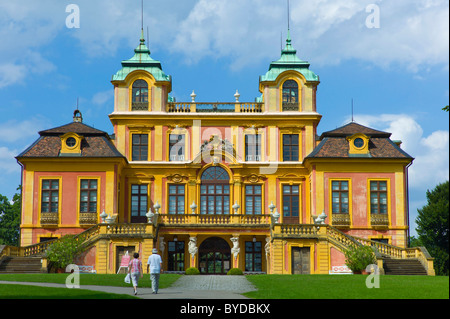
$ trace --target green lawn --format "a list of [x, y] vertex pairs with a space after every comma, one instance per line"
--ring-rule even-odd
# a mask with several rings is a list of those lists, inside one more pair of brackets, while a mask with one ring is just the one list
[[0, 287], [0, 299], [139, 299], [134, 296], [122, 294], [113, 294], [82, 289], [52, 288], [46, 287], [6, 284], [2, 284]]
[[248, 297], [259, 299], [449, 299], [449, 277], [413, 276], [380, 276], [380, 288], [367, 288], [365, 282], [368, 275], [253, 275], [246, 278], [257, 287], [258, 291], [250, 292], [243, 294]]
[[[65, 284], [69, 274], [57, 274], [54, 273], [50, 274], [0, 274], [0, 281], [34, 282], [41, 282]], [[85, 285], [111, 286], [122, 287], [131, 287], [131, 285], [124, 282], [125, 274], [80, 274], [80, 286]], [[160, 289], [169, 287], [178, 279], [180, 275], [170, 274], [162, 274], [160, 277]], [[149, 274], [144, 274], [144, 277], [139, 280], [139, 287], [144, 288], [151, 288], [151, 283]]]
[[[246, 278], [256, 286], [258, 291], [244, 293], [248, 297], [258, 299], [449, 299], [449, 277], [413, 276], [380, 276], [380, 288], [367, 288], [365, 282], [368, 276], [364, 275], [253, 275]], [[83, 290], [83, 285], [93, 285], [131, 287], [123, 281], [125, 275], [80, 274], [80, 281], [81, 289], [49, 288], [15, 285], [0, 285], [0, 299], [7, 298], [21, 299], [26, 298], [61, 298], [100, 299], [127, 298], [132, 296], [117, 295]], [[41, 282], [57, 283], [64, 284], [68, 274], [1, 274], [0, 281]], [[160, 288], [170, 287], [181, 275], [163, 274], [160, 278]], [[145, 274], [139, 283], [139, 287], [151, 287], [149, 275]]]

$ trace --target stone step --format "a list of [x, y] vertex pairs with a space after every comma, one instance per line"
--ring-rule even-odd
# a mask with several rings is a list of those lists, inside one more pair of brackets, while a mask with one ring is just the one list
[[428, 275], [425, 269], [418, 259], [385, 259], [383, 267], [386, 275]]
[[0, 273], [4, 274], [7, 273], [40, 273], [42, 267], [41, 262], [41, 258], [31, 257], [6, 257], [1, 260], [0, 265]]

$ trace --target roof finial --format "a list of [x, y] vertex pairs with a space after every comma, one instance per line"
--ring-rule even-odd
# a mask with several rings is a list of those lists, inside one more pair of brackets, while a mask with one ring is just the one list
[[292, 51], [293, 49], [291, 44], [290, 27], [290, 2], [291, 1], [287, 0], [287, 24], [288, 28], [287, 33], [286, 46], [285, 50], [288, 51]]
[[288, 18], [287, 16], [288, 22], [287, 20], [288, 24], [288, 32], [290, 28], [290, 2], [291, 1], [287, 0], [287, 8]]
[[141, 29], [143, 32], [143, 23], [144, 25], [143, 20], [143, 14], [144, 16], [143, 11], [144, 11], [143, 6], [143, 0], [141, 0]]
[[351, 104], [351, 112], [352, 118], [351, 122], [354, 122], [354, 118], [353, 111], [354, 113], [353, 104], [353, 99], [352, 97]]
[[77, 110], [74, 111], [73, 116], [73, 122], [75, 122], [82, 123], [82, 119], [83, 120], [81, 112], [80, 112], [77, 107]]
[[143, 17], [143, 0], [141, 0], [141, 36], [140, 40], [141, 44], [144, 44], [145, 42], [144, 33], [143, 22], [144, 24]]

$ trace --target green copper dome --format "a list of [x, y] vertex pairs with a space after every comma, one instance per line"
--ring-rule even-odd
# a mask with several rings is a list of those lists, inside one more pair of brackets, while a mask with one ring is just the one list
[[288, 29], [288, 34], [286, 42], [286, 47], [282, 51], [281, 57], [279, 60], [271, 62], [268, 72], [264, 75], [260, 76], [260, 82], [271, 81], [275, 81], [280, 74], [286, 71], [290, 70], [294, 70], [299, 72], [305, 77], [306, 81], [319, 81], [319, 76], [309, 69], [310, 64], [306, 61], [299, 59], [296, 54], [298, 52], [292, 47], [291, 42], [290, 33]]
[[171, 76], [164, 73], [162, 69], [160, 61], [153, 60], [150, 56], [150, 51], [145, 44], [144, 35], [142, 30], [139, 46], [134, 50], [135, 53], [133, 57], [128, 60], [121, 61], [122, 67], [116, 74], [112, 76], [112, 81], [122, 81], [132, 72], [136, 70], [142, 70], [147, 71], [152, 74], [156, 81], [171, 81]]

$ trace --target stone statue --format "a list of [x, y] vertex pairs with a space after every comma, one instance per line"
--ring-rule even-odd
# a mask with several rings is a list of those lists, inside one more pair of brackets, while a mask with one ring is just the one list
[[268, 255], [270, 255], [270, 237], [266, 237], [265, 251], [266, 257], [267, 259]]
[[197, 244], [197, 238], [195, 237], [191, 237], [189, 238], [188, 249], [192, 259], [194, 258], [198, 251]]
[[236, 260], [238, 255], [240, 251], [239, 244], [239, 237], [232, 237], [231, 240], [233, 243], [233, 248], [232, 246], [231, 251], [234, 256], [235, 260]]
[[164, 237], [159, 237], [159, 249], [161, 252], [162, 256], [164, 256], [164, 254], [166, 243], [164, 241]]

